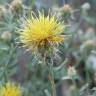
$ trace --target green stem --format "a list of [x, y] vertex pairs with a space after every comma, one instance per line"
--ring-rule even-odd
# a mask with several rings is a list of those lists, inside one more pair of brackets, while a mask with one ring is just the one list
[[11, 50], [9, 54], [9, 57], [6, 63], [5, 62], [4, 74], [3, 72], [4, 81], [6, 82], [8, 79], [7, 72], [7, 68], [11, 60], [13, 55], [16, 50], [17, 46], [14, 48], [13, 43], [11, 46]]
[[51, 64], [47, 64], [49, 65], [49, 77], [52, 87], [52, 96], [56, 96], [56, 88], [54, 80], [54, 74], [53, 65], [53, 61], [51, 59]]
[[74, 92], [74, 96], [79, 96], [78, 90], [76, 84], [76, 80], [75, 82], [74, 78], [72, 78], [73, 85], [77, 88], [74, 89], [77, 91]]

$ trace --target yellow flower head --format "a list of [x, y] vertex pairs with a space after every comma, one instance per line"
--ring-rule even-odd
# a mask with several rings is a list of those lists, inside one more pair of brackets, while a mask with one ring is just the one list
[[16, 84], [14, 84], [9, 82], [7, 83], [6, 84], [6, 85], [2, 87], [1, 86], [0, 92], [0, 96], [21, 96], [22, 94], [22, 93], [19, 86], [18, 87], [14, 85]]
[[43, 16], [45, 15], [39, 12], [39, 16], [37, 17], [35, 16], [34, 18], [33, 14], [30, 19], [26, 19], [25, 21], [25, 25], [24, 28], [21, 29], [20, 32], [21, 30], [20, 35], [20, 40], [22, 44], [23, 42], [24, 47], [25, 47], [29, 50], [30, 50], [35, 53], [42, 53], [43, 50], [43, 53], [46, 51], [50, 50], [50, 48], [52, 49], [54, 47], [59, 44], [64, 40], [63, 36], [61, 36], [62, 31], [63, 33], [64, 28], [63, 24], [59, 22], [56, 20], [54, 14], [53, 16], [47, 15], [49, 16]]

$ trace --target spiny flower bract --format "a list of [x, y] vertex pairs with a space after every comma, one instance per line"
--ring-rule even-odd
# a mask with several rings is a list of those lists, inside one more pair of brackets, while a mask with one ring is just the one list
[[19, 86], [17, 86], [13, 83], [9, 82], [7, 82], [4, 87], [3, 85], [0, 89], [0, 96], [22, 96], [22, 93]]
[[58, 22], [58, 20], [56, 20], [55, 15], [51, 16], [50, 17], [50, 13], [48, 16], [44, 16], [44, 12], [43, 14], [39, 12], [39, 16], [37, 17], [36, 15], [34, 18], [33, 14], [30, 19], [26, 19], [24, 24], [26, 25], [19, 31], [21, 31], [20, 34], [20, 41], [27, 50], [31, 50], [31, 52], [36, 53], [40, 53], [44, 52], [43, 53], [51, 49], [52, 49], [62, 42], [64, 39], [62, 35], [61, 35], [64, 29], [63, 23]]

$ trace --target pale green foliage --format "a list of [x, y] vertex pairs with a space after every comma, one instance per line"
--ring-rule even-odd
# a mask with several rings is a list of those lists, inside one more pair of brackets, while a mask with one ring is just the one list
[[[96, 32], [96, 19], [94, 15], [93, 6], [95, 6], [96, 4], [95, 0], [88, 0], [91, 5], [93, 9], [87, 10], [83, 10], [81, 6], [79, 9], [72, 9], [72, 12], [68, 17], [66, 21], [58, 7], [54, 9], [54, 3], [52, 3], [52, 7], [51, 10], [59, 19], [60, 20], [65, 20], [65, 24], [66, 27], [64, 32], [63, 35], [66, 35], [64, 43], [59, 46], [59, 51], [53, 56], [51, 58], [53, 61], [54, 68], [53, 68], [55, 80], [56, 82], [57, 92], [58, 94], [63, 93], [61, 89], [60, 91], [59, 85], [63, 89], [64, 86], [68, 83], [70, 88], [68, 89], [72, 91], [72, 96], [90, 96], [88, 95], [95, 96], [96, 94], [96, 87], [95, 89], [96, 83]], [[18, 28], [22, 27], [22, 23], [23, 19], [26, 19], [23, 17], [30, 17], [30, 11], [33, 10], [38, 14], [37, 10], [41, 10], [43, 9], [47, 10], [46, 6], [44, 4], [46, 3], [41, 3], [42, 0], [21, 0], [23, 1], [20, 6], [20, 11], [15, 10], [15, 11], [11, 10], [10, 6], [11, 6], [13, 0], [0, 0], [0, 7], [1, 5], [5, 8], [3, 13], [3, 17], [0, 15], [0, 85], [3, 84], [8, 81], [12, 80], [17, 82], [20, 83], [25, 96], [51, 96], [52, 90], [50, 82], [48, 77], [49, 71], [48, 67], [45, 63], [45, 62], [36, 57], [35, 57], [30, 54], [32, 52], [25, 52], [25, 49], [21, 48], [22, 44], [18, 44], [18, 39], [17, 41], [18, 34], [17, 32]], [[76, 73], [74, 77], [72, 74], [71, 78], [68, 74], [68, 70], [69, 66], [73, 66], [75, 71], [74, 72]], [[9, 40], [7, 39], [8, 35], [2, 38], [2, 34], [5, 32], [10, 32], [11, 34]], [[51, 65], [52, 61], [50, 64], [50, 58], [47, 58], [46, 62]], [[45, 11], [45, 14], [47, 14], [47, 11]], [[0, 14], [1, 12], [2, 11], [0, 8]], [[67, 82], [65, 85], [66, 80]], [[90, 15], [91, 12], [91, 17]], [[71, 82], [72, 84], [69, 83]]]

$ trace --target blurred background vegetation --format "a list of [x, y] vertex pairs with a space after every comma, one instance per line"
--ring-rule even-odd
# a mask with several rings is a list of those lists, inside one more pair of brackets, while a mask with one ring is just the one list
[[18, 82], [22, 87], [24, 91], [24, 96], [51, 96], [51, 85], [49, 80], [48, 79], [48, 70], [42, 63], [42, 61], [38, 61], [38, 59], [33, 57], [30, 52], [25, 52], [25, 49], [21, 48], [17, 41], [18, 34], [17, 29], [21, 26], [23, 18], [25, 17], [29, 17], [32, 10], [37, 13], [37, 10], [42, 10], [42, 8], [45, 12], [45, 16], [46, 14], [47, 16], [49, 8], [53, 13], [56, 13], [57, 19], [58, 17], [60, 21], [64, 20], [65, 24], [65, 32], [64, 34], [68, 36], [66, 36], [64, 44], [63, 44], [59, 47], [60, 51], [52, 58], [54, 58], [53, 63], [54, 61], [54, 72], [56, 88], [57, 96], [96, 96], [96, 0], [0, 0], [0, 84], [4, 83], [7, 81], [11, 80], [15, 82]]

